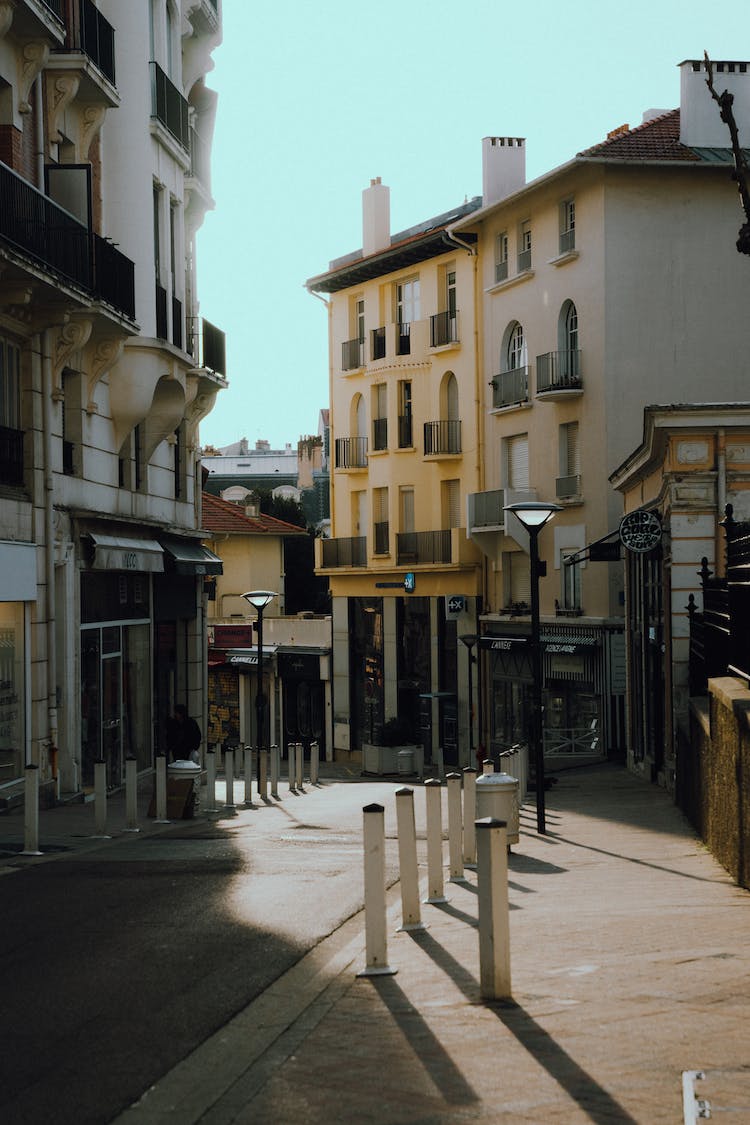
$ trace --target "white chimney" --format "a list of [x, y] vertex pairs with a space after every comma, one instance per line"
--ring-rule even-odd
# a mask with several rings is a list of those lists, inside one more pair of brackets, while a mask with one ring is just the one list
[[381, 183], [381, 177], [371, 179], [369, 188], [363, 190], [362, 195], [363, 217], [363, 252], [365, 256], [386, 248], [390, 245], [390, 189]]
[[[705, 60], [685, 60], [680, 65], [680, 142], [686, 146], [731, 148], [730, 134], [726, 124], [721, 120], [719, 107], [712, 97], [706, 83], [707, 72]], [[740, 142], [743, 147], [750, 147], [750, 63], [734, 61], [712, 61], [713, 81], [716, 92], [720, 95], [727, 89], [734, 97], [733, 110], [739, 131]]]
[[484, 206], [497, 202], [523, 188], [526, 182], [525, 157], [525, 139], [509, 137], [485, 137], [482, 141], [482, 194]]

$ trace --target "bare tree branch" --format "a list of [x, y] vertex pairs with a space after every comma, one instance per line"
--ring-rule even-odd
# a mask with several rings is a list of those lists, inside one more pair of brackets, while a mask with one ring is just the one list
[[735, 168], [734, 173], [747, 222], [741, 227], [736, 245], [738, 252], [750, 255], [750, 167], [739, 141], [739, 134], [733, 110], [734, 97], [727, 89], [719, 95], [715, 88], [713, 78], [713, 67], [707, 52], [703, 51], [707, 73], [706, 84], [713, 99], [717, 102], [721, 119], [729, 129]]

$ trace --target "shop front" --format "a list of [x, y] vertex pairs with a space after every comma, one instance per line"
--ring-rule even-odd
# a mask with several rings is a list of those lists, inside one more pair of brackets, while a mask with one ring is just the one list
[[31, 543], [0, 542], [0, 800], [4, 788], [18, 783], [23, 777], [25, 764], [30, 760], [30, 662], [29, 641], [31, 604], [36, 600], [36, 547]]

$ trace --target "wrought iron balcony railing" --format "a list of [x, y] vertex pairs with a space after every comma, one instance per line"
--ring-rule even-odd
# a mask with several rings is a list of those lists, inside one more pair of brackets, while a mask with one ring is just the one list
[[157, 282], [155, 286], [155, 304], [156, 326], [156, 337], [161, 340], [168, 340], [167, 305], [167, 290]]
[[529, 398], [528, 385], [529, 368], [525, 366], [502, 372], [494, 377], [491, 384], [493, 388], [493, 409], [499, 409], [503, 407], [527, 402]]
[[411, 448], [413, 444], [413, 427], [411, 414], [399, 416], [398, 421], [398, 445], [400, 449]]
[[95, 295], [127, 315], [131, 320], [135, 320], [135, 267], [133, 262], [128, 258], [110, 241], [92, 232], [91, 236], [93, 291]]
[[396, 327], [396, 351], [398, 356], [409, 355], [411, 352], [411, 323], [398, 323]]
[[358, 469], [367, 467], [367, 438], [359, 436], [347, 438], [335, 438], [335, 468], [340, 469]]
[[397, 565], [436, 564], [449, 564], [451, 560], [451, 530], [444, 530], [417, 532], [404, 532], [396, 534]]
[[424, 456], [435, 455], [461, 454], [461, 420], [438, 420], [424, 423]]
[[193, 317], [190, 321], [187, 343], [187, 350], [195, 359], [197, 366], [204, 368], [222, 376], [226, 376], [226, 340], [225, 333], [204, 318]]
[[346, 371], [358, 369], [364, 365], [364, 341], [357, 338], [342, 343], [342, 370]]
[[341, 567], [351, 567], [366, 566], [367, 561], [366, 542], [366, 536], [348, 538], [322, 539], [322, 564], [324, 568]]
[[581, 352], [578, 348], [562, 351], [550, 352], [536, 357], [536, 369], [537, 377], [536, 388], [538, 394], [559, 390], [580, 390], [582, 383], [582, 375]]
[[371, 360], [377, 360], [385, 358], [386, 352], [386, 328], [383, 326], [378, 328], [371, 330]]
[[23, 454], [24, 432], [16, 429], [0, 426], [0, 483], [16, 486], [23, 484]]
[[153, 60], [150, 64], [152, 91], [152, 114], [168, 131], [187, 153], [190, 148], [190, 136], [188, 102], [158, 64]]
[[115, 85], [115, 34], [112, 26], [91, 0], [74, 0], [72, 7], [72, 18], [68, 25], [64, 51], [80, 51], [88, 57], [111, 83]]
[[569, 499], [581, 496], [581, 478], [580, 474], [576, 474], [561, 477], [556, 479], [556, 497], [559, 499]]
[[374, 550], [375, 554], [389, 554], [389, 521], [383, 521], [374, 523]]
[[430, 317], [430, 347], [436, 347], [458, 342], [457, 321], [457, 312], [443, 311]]
[[172, 343], [177, 347], [181, 349], [183, 345], [183, 320], [182, 303], [177, 297], [172, 296]]
[[575, 229], [573, 228], [560, 232], [559, 238], [559, 252], [562, 254], [572, 251], [575, 247]]
[[388, 449], [387, 430], [387, 418], [377, 418], [373, 420], [373, 449], [377, 451], [382, 451]]

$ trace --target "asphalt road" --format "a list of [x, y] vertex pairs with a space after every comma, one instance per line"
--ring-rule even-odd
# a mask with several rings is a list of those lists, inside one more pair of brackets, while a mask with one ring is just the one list
[[[95, 851], [61, 856], [2, 878], [3, 914], [0, 930], [0, 1120], [6, 1125], [105, 1125], [362, 905], [362, 806], [376, 800], [386, 807], [387, 831], [393, 833], [394, 783], [335, 783], [298, 797], [283, 792], [280, 804], [242, 812], [238, 819], [214, 824], [187, 821], [163, 835], [122, 838]], [[395, 877], [395, 841], [389, 842], [389, 880]]]

